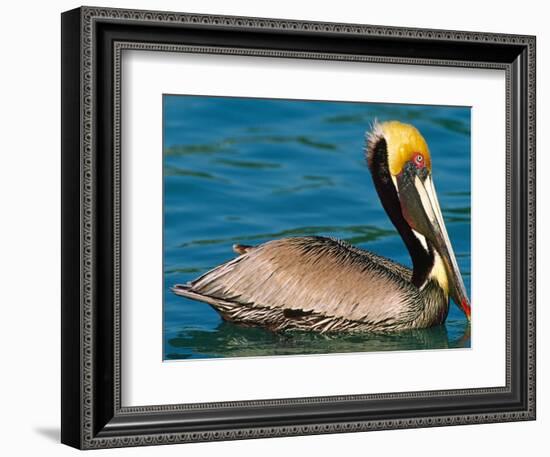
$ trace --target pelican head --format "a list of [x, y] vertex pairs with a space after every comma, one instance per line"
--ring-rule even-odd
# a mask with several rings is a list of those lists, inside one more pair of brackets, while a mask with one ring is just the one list
[[436, 280], [444, 291], [463, 311], [469, 320], [470, 316], [470, 305], [462, 278], [444, 222], [432, 179], [432, 164], [428, 146], [424, 138], [414, 126], [395, 121], [381, 123], [375, 122], [367, 137], [367, 162], [379, 197], [387, 213], [401, 235], [411, 255], [413, 263], [413, 273], [412, 282], [420, 288], [430, 279]]

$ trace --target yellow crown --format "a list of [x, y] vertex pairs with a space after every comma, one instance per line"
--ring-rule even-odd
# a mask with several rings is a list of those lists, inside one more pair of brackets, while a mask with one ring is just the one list
[[426, 168], [431, 172], [431, 159], [429, 149], [425, 140], [418, 130], [414, 126], [396, 121], [389, 121], [379, 124], [377, 127], [386, 141], [388, 158], [388, 164], [391, 174], [395, 176], [400, 173], [405, 163], [413, 159], [416, 154], [422, 154]]

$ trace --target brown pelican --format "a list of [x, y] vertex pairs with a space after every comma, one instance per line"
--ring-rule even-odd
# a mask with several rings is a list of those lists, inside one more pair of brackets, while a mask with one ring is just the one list
[[374, 124], [367, 136], [366, 157], [376, 191], [386, 212], [401, 236], [412, 260], [412, 270], [388, 259], [332, 238], [316, 236], [286, 238], [270, 241], [257, 246], [234, 245], [233, 249], [239, 256], [207, 272], [191, 282], [173, 287], [173, 293], [207, 303], [220, 313], [223, 319], [244, 325], [265, 327], [274, 331], [292, 329], [322, 332], [385, 332], [427, 327], [442, 324], [447, 317], [450, 297], [470, 319], [470, 304], [448, 235], [432, 181], [430, 152], [424, 138], [414, 126], [394, 121]]

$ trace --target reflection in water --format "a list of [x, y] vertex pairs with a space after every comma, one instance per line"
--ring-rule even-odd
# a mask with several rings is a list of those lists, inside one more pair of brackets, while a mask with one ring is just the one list
[[444, 325], [420, 330], [413, 330], [391, 334], [379, 334], [325, 335], [314, 333], [291, 331], [280, 333], [275, 333], [259, 328], [242, 326], [227, 322], [222, 322], [214, 329], [184, 329], [168, 341], [171, 347], [183, 351], [167, 355], [167, 359], [215, 357], [237, 357], [277, 355], [311, 354], [390, 351], [405, 347], [409, 350], [418, 350], [428, 348], [437, 348], [442, 349], [464, 347], [469, 343], [469, 325], [463, 322], [459, 333], [453, 338], [449, 338], [447, 329]]
[[224, 322], [212, 308], [202, 303], [175, 296], [169, 288], [177, 283], [185, 283], [233, 257], [231, 245], [235, 243], [256, 244], [282, 237], [316, 235], [336, 237], [410, 267], [410, 259], [402, 241], [384, 211], [376, 194], [363, 157], [365, 131], [376, 117], [381, 121], [395, 119], [412, 123], [423, 133], [430, 147], [434, 168], [434, 179], [447, 227], [467, 289], [470, 285], [470, 108], [380, 104], [296, 101], [183, 96], [166, 96], [164, 102], [164, 311], [164, 358], [171, 359], [405, 350], [470, 347], [469, 323], [453, 303], [444, 326], [389, 335], [372, 334], [327, 336], [296, 332], [278, 334], [259, 328], [247, 328]]

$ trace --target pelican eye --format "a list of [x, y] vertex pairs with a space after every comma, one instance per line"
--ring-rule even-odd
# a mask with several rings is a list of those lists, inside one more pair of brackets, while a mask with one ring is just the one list
[[417, 167], [420, 168], [425, 166], [424, 158], [422, 154], [418, 153], [414, 156], [414, 162]]

